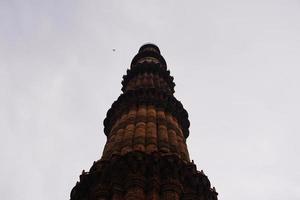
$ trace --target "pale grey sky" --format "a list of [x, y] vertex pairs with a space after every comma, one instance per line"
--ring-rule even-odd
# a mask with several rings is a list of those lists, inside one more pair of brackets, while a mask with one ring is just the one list
[[281, 200], [300, 200], [300, 148], [298, 144], [300, 140], [299, 116], [300, 110], [300, 1], [284, 0], [219, 1], [131, 0], [126, 1], [32, 0], [0, 0], [0, 131], [1, 135], [0, 146], [0, 192], [2, 200], [67, 199], [83, 168], [87, 171], [94, 161], [100, 158], [105, 140], [102, 122], [111, 103], [119, 97], [122, 78], [130, 64], [131, 60], [143, 43], [152, 42], [159, 46], [171, 72], [175, 79], [175, 95], [183, 104], [189, 113], [191, 125], [188, 146], [191, 157], [195, 162], [199, 170], [203, 169], [219, 193], [219, 200]]

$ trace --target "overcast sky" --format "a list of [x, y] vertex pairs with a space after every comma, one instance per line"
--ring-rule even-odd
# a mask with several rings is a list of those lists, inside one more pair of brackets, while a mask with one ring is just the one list
[[100, 158], [106, 140], [103, 130], [102, 122], [112, 103], [121, 93], [121, 80], [132, 59], [142, 44], [152, 42], [158, 45], [175, 80], [175, 95], [183, 104], [189, 113], [191, 125], [189, 137], [187, 141], [191, 158], [195, 161], [199, 170], [203, 169], [218, 192], [220, 200], [283, 200], [300, 200], [300, 130], [299, 126], [300, 112], [300, 1], [284, 0], [251, 0], [247, 1], [221, 0], [202, 1], [148, 0], [105, 1], [53, 0], [0, 0], [0, 161], [0, 192], [2, 200], [38, 200], [69, 199], [69, 195], [83, 169], [88, 170], [94, 161]]

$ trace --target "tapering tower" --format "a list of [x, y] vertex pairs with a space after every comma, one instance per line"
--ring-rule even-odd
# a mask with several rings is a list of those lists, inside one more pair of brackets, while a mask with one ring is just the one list
[[159, 48], [152, 44], [145, 44], [140, 49], [137, 55], [133, 58], [131, 65], [122, 81], [122, 93], [108, 111], [104, 123], [104, 132], [108, 138], [103, 153], [102, 158], [94, 163], [88, 172], [83, 172], [80, 176], [80, 180], [73, 189], [71, 193], [71, 200], [186, 200], [217, 200], [217, 192], [211, 188], [210, 183], [206, 175], [202, 172], [197, 171], [195, 164], [190, 159], [186, 144], [186, 140], [189, 135], [189, 125], [188, 114], [180, 102], [173, 95], [175, 85], [166, 64], [165, 60], [161, 55]]

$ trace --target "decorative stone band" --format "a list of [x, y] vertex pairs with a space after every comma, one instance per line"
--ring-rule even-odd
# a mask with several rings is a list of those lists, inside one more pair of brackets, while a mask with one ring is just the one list
[[152, 58], [152, 61], [157, 62], [155, 61], [156, 59], [158, 64], [159, 63], [161, 64], [159, 65], [162, 69], [166, 70], [166, 62], [164, 58], [158, 53], [154, 51], [141, 51], [143, 52], [139, 52], [133, 59], [131, 63], [131, 67], [132, 69], [136, 67], [137, 65], [138, 64], [148, 59], [144, 59], [146, 58]]
[[155, 88], [163, 90], [167, 92], [175, 93], [174, 92], [175, 83], [173, 81], [174, 77], [170, 76], [170, 71], [165, 69], [161, 69], [160, 64], [158, 64], [151, 62], [144, 62], [139, 64], [138, 64], [133, 68], [129, 70], [127, 70], [127, 74], [123, 76], [122, 86], [122, 91], [125, 92], [129, 90], [140, 88]]
[[[165, 111], [169, 113], [176, 118], [182, 130], [184, 136], [186, 139], [189, 135], [189, 129], [190, 123], [188, 119], [188, 115], [187, 111], [183, 107], [180, 101], [179, 101], [173, 96], [165, 93], [156, 89], [148, 88], [150, 89], [140, 89], [132, 91], [129, 91], [125, 93], [120, 95], [118, 99], [113, 103], [111, 108], [108, 111], [106, 117], [104, 121], [104, 132], [108, 137], [111, 132], [112, 128], [115, 124], [121, 117], [124, 113], [128, 113], [132, 106], [147, 105], [152, 105], [159, 109], [163, 109]], [[158, 118], [157, 122], [161, 121]]]
[[71, 193], [71, 200], [81, 200], [85, 199], [92, 200], [106, 199], [104, 200], [115, 199], [123, 200], [130, 199], [143, 199], [141, 200], [153, 199], [174, 200], [172, 199], [217, 200], [217, 192], [211, 188], [210, 183], [206, 175], [198, 171], [193, 163], [187, 163], [175, 156], [162, 156], [157, 154], [149, 155], [137, 152], [133, 152], [122, 156], [116, 156], [108, 161], [102, 161], [102, 160], [95, 162], [88, 173], [85, 173], [80, 176], [80, 181], [73, 189]]

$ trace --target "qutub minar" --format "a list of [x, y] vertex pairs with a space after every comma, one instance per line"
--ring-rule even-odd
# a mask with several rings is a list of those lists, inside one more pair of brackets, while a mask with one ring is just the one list
[[145, 44], [139, 50], [138, 54], [134, 57], [128, 70], [122, 81], [122, 93], [108, 111], [104, 123], [104, 132], [107, 137], [107, 141], [103, 153], [102, 158], [94, 163], [88, 172], [83, 171], [78, 182], [71, 192], [71, 200], [186, 200], [217, 200], [217, 192], [212, 188], [206, 175], [201, 171], [197, 171], [195, 163], [190, 161], [186, 140], [189, 135], [189, 125], [188, 114], [181, 103], [173, 95], [175, 85], [166, 64], [165, 59], [161, 56], [159, 48], [153, 44]]

